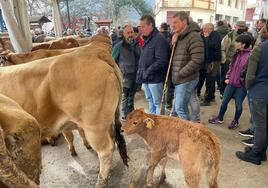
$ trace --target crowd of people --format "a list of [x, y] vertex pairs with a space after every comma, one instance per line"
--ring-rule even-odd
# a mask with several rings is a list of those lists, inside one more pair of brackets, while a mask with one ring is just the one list
[[[251, 33], [244, 21], [238, 21], [233, 28], [224, 20], [218, 21], [216, 27], [211, 23], [204, 24], [202, 28], [190, 18], [186, 12], [180, 11], [173, 16], [171, 28], [167, 23], [162, 23], [159, 29], [156, 28], [155, 21], [152, 16], [146, 15], [141, 17], [139, 28], [131, 25], [126, 25], [122, 28], [117, 28], [112, 31], [111, 36], [113, 43], [113, 57], [123, 73], [122, 121], [126, 120], [127, 116], [134, 108], [134, 96], [141, 84], [148, 104], [148, 112], [154, 114], [166, 113], [167, 109], [171, 111], [169, 115], [196, 122], [200, 122], [200, 106], [210, 106], [215, 100], [215, 91], [219, 90], [222, 101], [217, 115], [210, 118], [208, 122], [212, 124], [224, 124], [224, 115], [231, 99], [235, 100], [235, 115], [227, 128], [235, 129], [239, 126], [239, 122], [242, 112], [243, 101], [247, 96], [250, 113], [250, 119], [251, 127], [244, 131], [239, 131], [239, 135], [251, 138], [242, 142], [247, 145], [244, 152], [239, 151], [235, 153], [239, 159], [259, 165], [263, 161], [267, 160], [266, 153], [268, 142], [268, 52], [268, 26], [265, 19], [258, 20], [255, 31]], [[161, 101], [163, 93], [163, 89], [169, 63], [172, 62], [167, 84], [167, 93], [165, 103], [161, 108]], [[201, 91], [205, 83], [205, 91], [202, 96]], [[188, 109], [189, 105], [191, 109], [191, 114]]]

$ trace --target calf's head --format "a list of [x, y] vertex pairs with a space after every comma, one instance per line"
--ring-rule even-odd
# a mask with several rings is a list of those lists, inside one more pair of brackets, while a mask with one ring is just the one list
[[141, 132], [146, 130], [147, 129], [152, 129], [155, 124], [154, 120], [149, 117], [144, 111], [144, 109], [137, 109], [130, 113], [127, 117], [126, 123], [124, 129], [125, 134], [128, 135]]

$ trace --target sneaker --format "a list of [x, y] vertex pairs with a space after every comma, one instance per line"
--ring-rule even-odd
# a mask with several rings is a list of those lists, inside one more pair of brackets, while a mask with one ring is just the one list
[[248, 129], [244, 131], [239, 131], [239, 135], [246, 137], [248, 137], [253, 138], [254, 136], [254, 132], [252, 131], [250, 130], [252, 129]]
[[237, 120], [233, 120], [229, 126], [227, 127], [230, 129], [236, 129], [239, 125], [238, 121]]
[[[267, 156], [266, 151], [263, 151], [261, 154], [261, 161], [267, 161]], [[252, 150], [252, 147], [246, 146], [244, 150], [246, 151], [244, 152], [248, 152], [248, 151]]]
[[216, 101], [215, 97], [210, 100], [212, 102], [216, 102]]
[[225, 122], [223, 120], [219, 120], [221, 119], [217, 116], [218, 117], [213, 117], [208, 120], [209, 123], [214, 124], [222, 124]]
[[254, 144], [254, 138], [250, 138], [250, 139], [243, 140], [241, 141], [244, 145], [252, 147]]
[[256, 153], [251, 150], [250, 151], [246, 151], [244, 152], [238, 151], [236, 152], [236, 156], [241, 160], [252, 163], [258, 165], [262, 164], [261, 163], [261, 159], [260, 154]]

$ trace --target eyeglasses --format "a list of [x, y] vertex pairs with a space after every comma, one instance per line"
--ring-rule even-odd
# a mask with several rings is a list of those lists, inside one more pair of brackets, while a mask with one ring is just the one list
[[126, 34], [133, 34], [135, 32], [132, 31], [128, 31], [130, 32], [126, 32]]

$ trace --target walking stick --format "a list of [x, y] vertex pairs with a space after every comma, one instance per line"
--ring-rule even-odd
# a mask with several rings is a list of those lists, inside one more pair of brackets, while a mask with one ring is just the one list
[[173, 58], [175, 47], [176, 45], [174, 44], [172, 48], [172, 52], [170, 58], [167, 72], [164, 84], [164, 87], [162, 97], [160, 108], [160, 112], [161, 116], [163, 112], [163, 109], [162, 109], [165, 98], [166, 93], [167, 89], [167, 83], [168, 79], [171, 66]]

